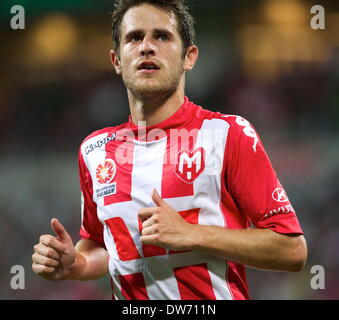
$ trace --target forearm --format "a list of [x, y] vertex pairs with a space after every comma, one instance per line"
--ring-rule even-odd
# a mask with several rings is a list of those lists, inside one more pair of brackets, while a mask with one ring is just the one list
[[81, 281], [98, 279], [104, 276], [108, 273], [108, 254], [105, 248], [89, 243], [89, 240], [80, 240], [76, 246], [76, 256], [74, 264], [70, 273], [67, 280], [79, 280]]
[[300, 271], [303, 267], [305, 263], [307, 253], [306, 244], [303, 236], [289, 236], [276, 233], [268, 229], [225, 229], [220, 227], [195, 225], [195, 229], [193, 239], [193, 249], [199, 250], [242, 264], [256, 268], [269, 270], [292, 271]]

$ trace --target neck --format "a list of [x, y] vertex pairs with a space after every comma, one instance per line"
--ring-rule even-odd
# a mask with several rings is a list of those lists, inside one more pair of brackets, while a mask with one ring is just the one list
[[183, 86], [179, 85], [176, 91], [170, 95], [157, 97], [147, 98], [134, 95], [129, 89], [128, 92], [128, 96], [130, 109], [131, 113], [132, 121], [136, 124], [141, 121], [145, 121], [147, 126], [155, 125], [165, 120], [171, 116], [181, 107], [184, 102], [184, 93]]

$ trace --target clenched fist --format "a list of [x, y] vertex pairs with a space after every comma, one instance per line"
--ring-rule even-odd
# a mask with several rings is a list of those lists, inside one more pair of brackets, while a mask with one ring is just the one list
[[75, 263], [76, 253], [71, 237], [61, 223], [56, 219], [51, 219], [51, 227], [57, 236], [47, 235], [42, 235], [38, 244], [34, 246], [34, 253], [32, 256], [32, 270], [37, 274], [49, 280], [60, 280], [67, 279], [70, 274]]
[[196, 226], [185, 221], [165, 200], [161, 198], [157, 191], [154, 188], [152, 196], [152, 200], [156, 206], [154, 207], [143, 208], [139, 210], [138, 215], [142, 223], [142, 229], [140, 241], [144, 244], [149, 244], [163, 247], [174, 250], [189, 250], [193, 249], [199, 237], [199, 233], [196, 230]]

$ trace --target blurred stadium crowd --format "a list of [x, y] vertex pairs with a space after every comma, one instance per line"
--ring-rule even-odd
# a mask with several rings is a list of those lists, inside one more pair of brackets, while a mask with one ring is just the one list
[[[243, 116], [255, 126], [296, 211], [308, 242], [309, 256], [305, 269], [299, 273], [270, 272], [248, 269], [250, 292], [252, 299], [339, 299], [339, 217], [338, 213], [339, 179], [339, 3], [320, 1], [326, 11], [326, 30], [313, 30], [310, 25], [312, 3], [300, 0], [212, 1], [195, 1], [192, 5], [195, 18], [200, 58], [196, 67], [187, 77], [187, 95], [196, 103], [216, 111]], [[77, 154], [80, 143], [88, 134], [97, 129], [125, 122], [129, 113], [126, 92], [120, 79], [113, 72], [108, 58], [111, 45], [109, 12], [113, 1], [49, 1], [16, 1], [26, 9], [26, 29], [14, 31], [9, 28], [11, 1], [1, 1], [1, 22], [0, 124], [0, 244], [0, 299], [110, 299], [109, 278], [83, 283], [51, 282], [41, 279], [31, 272], [32, 248], [41, 234], [51, 233], [50, 219], [55, 216], [67, 227], [76, 243], [80, 221], [80, 195], [77, 171]], [[10, 270], [13, 265], [23, 265], [26, 271], [25, 290], [12, 290], [10, 286], [11, 275]], [[325, 290], [313, 290], [310, 284], [313, 275], [310, 271], [313, 264], [325, 267]]]

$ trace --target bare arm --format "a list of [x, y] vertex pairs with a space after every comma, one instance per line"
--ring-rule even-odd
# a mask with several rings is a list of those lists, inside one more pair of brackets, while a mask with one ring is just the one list
[[103, 245], [94, 241], [85, 239], [80, 240], [75, 247], [69, 234], [57, 219], [52, 219], [51, 224], [52, 228], [57, 235], [57, 237], [50, 235], [42, 235], [38, 244], [34, 246], [34, 253], [32, 256], [32, 270], [37, 274], [49, 280], [88, 280], [100, 278], [108, 272], [108, 254]]
[[307, 248], [305, 239], [302, 235], [296, 236], [279, 234], [267, 229], [227, 229], [215, 226], [206, 226], [189, 224], [154, 191], [153, 196], [153, 200], [158, 207], [140, 209], [139, 215], [143, 223], [143, 227], [141, 241], [146, 244], [150, 244], [162, 246], [174, 250], [185, 250], [189, 249], [200, 250], [225, 259], [257, 268], [264, 269], [286, 271], [300, 271], [305, 265], [307, 254]]
[[247, 229], [243, 230], [231, 229], [227, 229], [211, 226], [204, 226], [192, 225], [192, 233], [191, 240], [193, 249], [204, 251], [216, 256], [222, 257], [235, 262], [261, 269], [287, 271], [297, 272], [302, 270], [305, 264], [307, 255], [307, 248], [305, 238], [301, 235], [285, 235], [276, 233], [268, 229]]
[[104, 247], [100, 244], [92, 240], [82, 239], [77, 243], [75, 247], [76, 253], [74, 264], [67, 279], [72, 280], [91, 280], [100, 278], [104, 276], [108, 273], [108, 253]]

